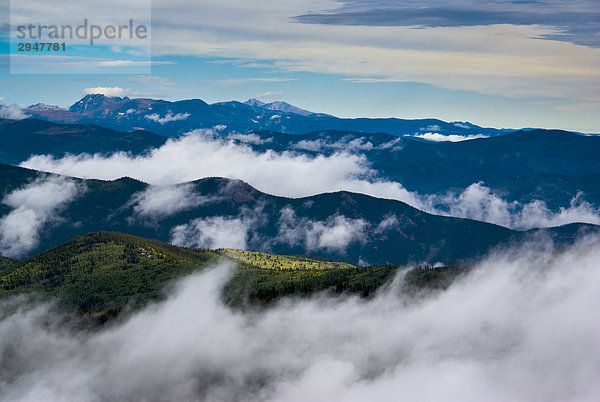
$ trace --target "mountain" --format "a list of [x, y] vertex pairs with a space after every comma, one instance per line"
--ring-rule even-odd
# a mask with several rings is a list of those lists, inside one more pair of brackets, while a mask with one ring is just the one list
[[177, 136], [196, 129], [210, 129], [217, 127], [223, 132], [239, 132], [243, 133], [263, 129], [293, 134], [299, 134], [321, 130], [333, 130], [354, 131], [371, 133], [384, 132], [399, 136], [430, 132], [465, 136], [479, 134], [492, 136], [505, 134], [499, 130], [458, 123], [449, 123], [434, 119], [407, 120], [392, 118], [372, 118], [346, 119], [319, 113], [312, 113], [283, 102], [275, 102], [268, 104], [251, 100], [246, 103], [233, 101], [209, 104], [199, 99], [186, 100], [173, 102], [152, 99], [109, 97], [99, 94], [86, 96], [72, 105], [67, 111], [27, 109], [27, 113], [36, 118], [61, 123], [78, 123], [93, 124], [123, 131], [129, 131], [140, 128], [166, 136]]
[[[284, 254], [307, 254], [362, 264], [403, 264], [419, 262], [454, 264], [478, 258], [495, 246], [521, 240], [535, 232], [542, 232], [568, 243], [581, 230], [594, 230], [593, 225], [574, 225], [538, 231], [516, 232], [499, 226], [470, 220], [430, 215], [398, 201], [382, 199], [348, 192], [337, 192], [296, 199], [272, 196], [261, 192], [240, 181], [221, 178], [207, 178], [180, 186], [159, 188], [128, 178], [112, 181], [73, 179], [82, 190], [72, 201], [63, 203], [53, 216], [40, 223], [36, 246], [27, 250], [27, 255], [48, 249], [74, 237], [101, 230], [117, 231], [159, 240], [212, 248], [227, 244], [251, 250]], [[0, 170], [0, 193], [7, 194], [31, 182], [34, 177], [48, 177], [33, 171], [4, 165]], [[14, 210], [6, 205], [0, 205], [0, 217], [5, 217]]]
[[227, 303], [242, 306], [248, 301], [261, 304], [286, 295], [308, 295], [327, 289], [332, 289], [338, 292], [354, 292], [367, 296], [391, 278], [398, 268], [390, 266], [376, 267], [359, 267], [343, 263], [326, 261], [303, 256], [283, 256], [260, 253], [249, 253], [237, 250], [215, 251], [184, 248], [121, 233], [103, 232], [89, 234], [68, 241], [50, 250], [0, 270], [0, 298], [23, 293], [35, 294], [41, 298], [55, 297], [65, 306], [79, 313], [93, 313], [88, 317], [100, 324], [124, 311], [130, 311], [165, 297], [166, 289], [174, 280], [226, 261], [236, 266], [235, 272], [223, 290], [223, 297]]
[[71, 240], [39, 255], [0, 271], [0, 296], [34, 291], [60, 297], [67, 305], [76, 306], [78, 310], [86, 312], [119, 310], [128, 305], [142, 304], [161, 297], [163, 288], [169, 281], [205, 267], [219, 258], [216, 254], [201, 250], [191, 250], [119, 233], [95, 233]]
[[[474, 183], [482, 182], [505, 200], [526, 203], [536, 200], [544, 200], [553, 211], [569, 205], [570, 201], [583, 191], [583, 199], [600, 208], [600, 137], [586, 136], [559, 130], [535, 130], [519, 131], [495, 137], [456, 142], [430, 142], [383, 133], [324, 130], [303, 134], [288, 134], [267, 130], [258, 130], [250, 132], [260, 140], [246, 144], [259, 153], [267, 150], [288, 151], [310, 155], [331, 155], [337, 152], [362, 153], [382, 178], [399, 182], [409, 190], [424, 194], [460, 192]], [[167, 138], [143, 130], [120, 132], [99, 126], [86, 124], [57, 124], [35, 119], [19, 120], [0, 120], [0, 138], [4, 139], [0, 151], [0, 163], [18, 164], [34, 154], [50, 154], [58, 158], [67, 153], [107, 153], [122, 151], [138, 155], [164, 144]], [[243, 137], [234, 137], [238, 141], [243, 141]]]
[[120, 102], [125, 101], [130, 99], [126, 97], [108, 97], [101, 94], [89, 94], [71, 106], [69, 109], [70, 112], [82, 114], [95, 111], [99, 109], [108, 110], [112, 108], [117, 106]]
[[297, 107], [285, 102], [281, 101], [277, 101], [269, 103], [265, 103], [256, 99], [252, 98], [247, 101], [243, 103], [250, 106], [260, 107], [269, 110], [279, 111], [287, 113], [291, 113], [303, 116], [309, 116], [315, 113]]
[[280, 152], [292, 150], [314, 156], [319, 154], [330, 155], [341, 151], [363, 154], [382, 178], [399, 182], [409, 190], [424, 194], [438, 194], [450, 191], [459, 192], [474, 183], [482, 182], [500, 196], [508, 200], [526, 203], [536, 200], [544, 200], [552, 210], [568, 206], [570, 202], [579, 192], [583, 192], [585, 200], [600, 208], [600, 137], [586, 136], [559, 130], [541, 130], [519, 131], [501, 136], [457, 142], [427, 142], [407, 137], [400, 138], [386, 133], [366, 133], [328, 130], [299, 135], [292, 135], [263, 130], [252, 132], [259, 139], [247, 144], [259, 153], [268, 149]]
[[99, 126], [82, 124], [82, 125], [57, 124], [36, 119], [12, 120], [0, 119], [0, 136], [2, 143], [0, 150], [0, 163], [17, 164], [27, 159], [30, 155], [43, 154], [50, 154], [56, 157], [60, 157], [67, 153], [75, 154], [86, 153], [99, 153], [103, 154], [121, 151], [139, 154], [150, 148], [160, 147], [166, 142], [166, 138], [143, 130], [138, 130], [130, 132], [120, 132]]

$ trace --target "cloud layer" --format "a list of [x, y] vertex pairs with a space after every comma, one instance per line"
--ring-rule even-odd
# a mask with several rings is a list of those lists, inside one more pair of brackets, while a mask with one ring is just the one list
[[412, 137], [423, 139], [430, 141], [439, 142], [458, 142], [468, 140], [483, 138], [488, 138], [488, 136], [480, 134], [464, 136], [460, 135], [447, 135], [436, 133], [429, 132], [422, 134], [416, 134]]
[[[317, 151], [328, 147], [335, 150], [331, 155], [310, 156], [297, 152], [254, 151], [250, 146], [239, 141], [256, 142], [257, 138], [250, 136], [235, 136], [224, 139], [218, 137], [213, 131], [199, 130], [178, 139], [171, 139], [163, 146], [143, 156], [134, 156], [124, 153], [117, 153], [110, 156], [96, 155], [69, 155], [59, 159], [43, 155], [33, 156], [21, 165], [29, 168], [84, 178], [113, 179], [128, 176], [156, 185], [168, 186], [207, 177], [217, 176], [243, 180], [258, 189], [270, 194], [289, 197], [300, 197], [341, 190], [356, 192], [378, 197], [398, 200], [430, 213], [475, 219], [497, 224], [514, 229], [523, 229], [552, 226], [575, 222], [600, 224], [600, 210], [584, 201], [583, 195], [575, 196], [570, 205], [552, 212], [543, 201], [533, 201], [524, 205], [517, 202], [504, 200], [482, 183], [474, 183], [460, 194], [426, 195], [408, 191], [399, 183], [382, 178], [377, 171], [372, 169], [366, 157], [361, 151], [372, 149], [373, 145], [369, 142], [355, 140], [350, 142], [340, 141], [327, 145], [320, 141], [308, 141], [299, 143], [304, 150]], [[198, 199], [194, 196], [188, 201], [176, 200], [169, 207], [169, 201], [183, 195], [184, 188], [173, 187], [150, 189], [137, 208], [141, 212], [155, 204], [175, 209], [187, 202], [193, 203]], [[401, 147], [394, 141], [378, 146], [388, 148]]]
[[16, 401], [53, 400], [158, 400], [341, 401], [381, 400], [460, 401], [595, 401], [600, 393], [600, 344], [600, 321], [595, 319], [600, 301], [600, 241], [588, 238], [564, 253], [555, 253], [549, 244], [542, 242], [491, 257], [445, 291], [409, 297], [402, 292], [401, 276], [370, 301], [354, 297], [318, 295], [310, 299], [289, 299], [265, 310], [234, 311], [223, 305], [219, 296], [229, 270], [224, 266], [184, 280], [168, 300], [150, 307], [122, 322], [96, 332], [80, 333], [66, 330], [60, 316], [47, 305], [29, 306], [19, 299], [0, 303], [0, 355], [11, 357], [0, 361], [0, 399]]
[[583, 199], [583, 193], [579, 194], [571, 200], [569, 207], [561, 207], [558, 211], [554, 212], [549, 209], [544, 201], [536, 200], [523, 204], [515, 201], [509, 202], [498, 196], [480, 182], [472, 184], [460, 194], [450, 193], [443, 195], [432, 195], [421, 197], [422, 209], [436, 214], [467, 218], [496, 224], [506, 227], [519, 230], [557, 226], [575, 222], [580, 222], [596, 224], [600, 224], [600, 209], [594, 207]]

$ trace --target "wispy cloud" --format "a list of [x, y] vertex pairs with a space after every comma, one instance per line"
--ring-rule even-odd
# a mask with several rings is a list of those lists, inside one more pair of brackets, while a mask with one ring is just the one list
[[169, 112], [163, 117], [156, 113], [145, 115], [146, 119], [153, 121], [162, 125], [166, 123], [183, 120], [185, 120], [192, 114], [185, 112], [187, 113], [178, 113], [174, 114], [171, 112]]
[[600, 14], [600, 8], [593, 0], [581, 0], [568, 6], [556, 0], [516, 1], [500, 1], [494, 0], [482, 2], [456, 1], [449, 5], [446, 1], [437, 0], [415, 1], [385, 1], [358, 0], [342, 2], [342, 6], [325, 13], [312, 13], [299, 16], [295, 19], [301, 23], [351, 25], [429, 27], [456, 27], [504, 24], [519, 25], [545, 25], [558, 27], [562, 32], [544, 37], [552, 39], [566, 41], [588, 46], [600, 47], [600, 38], [597, 19]]
[[60, 219], [59, 213], [63, 207], [85, 191], [83, 187], [71, 179], [49, 176], [45, 178], [40, 178], [8, 194], [2, 199], [2, 203], [10, 208], [10, 212], [0, 219], [0, 255], [11, 257], [19, 257], [32, 250], [38, 245], [40, 231], [44, 226]]
[[182, 211], [186, 210], [211, 202], [214, 198], [200, 195], [196, 192], [193, 184], [189, 184], [160, 186], [149, 186], [143, 191], [133, 194], [129, 203], [134, 206], [134, 214], [136, 218], [162, 219]]
[[21, 120], [30, 116], [24, 112], [22, 107], [18, 105], [8, 105], [8, 106], [0, 104], [0, 118], [4, 119]]

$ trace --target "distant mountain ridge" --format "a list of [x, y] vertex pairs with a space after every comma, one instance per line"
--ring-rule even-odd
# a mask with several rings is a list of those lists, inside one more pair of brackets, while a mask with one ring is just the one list
[[457, 122], [449, 123], [436, 119], [422, 119], [408, 120], [393, 118], [342, 118], [320, 113], [314, 113], [283, 102], [264, 103], [256, 100], [250, 100], [245, 103], [234, 101], [209, 104], [199, 99], [183, 100], [174, 102], [144, 98], [110, 97], [100, 94], [89, 94], [73, 104], [68, 110], [29, 108], [25, 111], [36, 118], [61, 123], [77, 123], [94, 124], [123, 131], [130, 131], [136, 128], [141, 128], [166, 136], [177, 136], [195, 129], [211, 129], [216, 127], [223, 132], [238, 132], [245, 133], [263, 129], [292, 134], [299, 134], [322, 130], [337, 130], [354, 131], [370, 133], [385, 132], [398, 136], [420, 133], [434, 132], [446, 135], [458, 135], [465, 136], [479, 134], [489, 136], [495, 136], [505, 134], [500, 130]]
[[[255, 141], [244, 143], [258, 152], [272, 150], [278, 152], [290, 151], [310, 155], [330, 155], [341, 151], [362, 153], [382, 178], [399, 182], [409, 190], [424, 194], [440, 193], [462, 190], [474, 183], [481, 182], [509, 201], [515, 200], [525, 203], [535, 200], [544, 200], [550, 208], [568, 207], [570, 202], [579, 192], [583, 192], [583, 199], [600, 208], [600, 136], [583, 136], [559, 130], [534, 130], [510, 133], [497, 137], [457, 142], [425, 142], [406, 137], [401, 138], [385, 133], [367, 133], [325, 130], [304, 134], [287, 134], [265, 130], [250, 132]], [[33, 154], [49, 154], [59, 159], [66, 154], [94, 153], [107, 154], [122, 151], [137, 155], [164, 145], [168, 138], [147, 131], [119, 132], [99, 126], [86, 124], [58, 124], [32, 118], [18, 121], [0, 119], [0, 137], [3, 143], [0, 149], [0, 163], [19, 164]], [[244, 142], [244, 136], [231, 136], [238, 142]]]
[[159, 147], [166, 142], [166, 138], [143, 130], [137, 130], [125, 133], [95, 125], [83, 124], [59, 124], [37, 119], [11, 120], [0, 119], [0, 137], [2, 141], [0, 148], [0, 163], [17, 164], [27, 159], [30, 155], [47, 154], [60, 158], [66, 154], [96, 153], [105, 154], [120, 151], [136, 154], [143, 153], [147, 149]]

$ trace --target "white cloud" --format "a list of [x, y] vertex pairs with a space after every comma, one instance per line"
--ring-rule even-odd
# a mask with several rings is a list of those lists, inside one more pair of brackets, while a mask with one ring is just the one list
[[176, 121], [185, 120], [192, 114], [185, 112], [187, 113], [181, 113], [173, 114], [169, 111], [165, 116], [161, 118], [159, 114], [155, 113], [153, 114], [145, 115], [146, 119], [156, 122], [162, 125], [166, 123]]
[[472, 128], [467, 124], [466, 124], [458, 122], [454, 122], [453, 125], [460, 128], [468, 129]]
[[222, 138], [213, 132], [205, 130], [198, 130], [178, 139], [171, 139], [163, 146], [146, 155], [134, 156], [124, 153], [116, 153], [108, 157], [100, 155], [72, 155], [57, 159], [47, 155], [33, 156], [21, 166], [78, 177], [90, 178], [113, 179], [128, 176], [156, 185], [172, 184], [195, 180], [200, 178], [220, 176], [235, 179], [242, 179], [262, 191], [273, 194], [295, 197], [317, 194], [330, 191], [345, 190], [363, 192], [367, 188], [381, 188], [381, 194], [395, 193], [398, 197], [409, 194], [398, 184], [374, 181], [369, 183], [364, 180], [374, 174], [363, 155], [352, 155], [342, 152], [327, 156], [320, 155], [312, 157], [291, 152], [276, 152], [269, 150], [262, 152], [255, 152], [249, 146], [232, 142]]
[[175, 214], [179, 212], [199, 206], [207, 203], [213, 201], [213, 198], [196, 193], [193, 184], [181, 184], [183, 185], [149, 186], [143, 191], [133, 194], [129, 203], [134, 205], [134, 213], [137, 217], [159, 219]]
[[172, 229], [170, 242], [177, 245], [189, 247], [208, 248], [212, 249], [223, 248], [228, 248], [245, 249], [247, 245], [248, 232], [250, 228], [249, 223], [239, 218], [230, 218], [219, 216], [203, 218], [193, 220], [187, 224], [177, 226]]
[[223, 305], [220, 293], [229, 273], [225, 266], [186, 279], [169, 299], [101, 330], [81, 332], [65, 331], [65, 322], [48, 305], [15, 307], [19, 301], [2, 301], [1, 310], [7, 312], [0, 322], [0, 351], [11, 356], [0, 361], [3, 399], [10, 400], [167, 400], [326, 401], [407, 400], [430, 401], [595, 401], [599, 395], [600, 321], [595, 319], [600, 301], [600, 243], [596, 237], [557, 254], [545, 245], [529, 245], [519, 251], [491, 257], [447, 290], [410, 299], [403, 290], [401, 277], [368, 301], [354, 297], [318, 295], [309, 299], [287, 299], [267, 309], [233, 310]]
[[515, 229], [522, 230], [538, 227], [549, 227], [563, 225], [570, 223], [577, 222], [600, 224], [600, 210], [583, 200], [583, 193], [579, 194], [571, 200], [569, 207], [562, 207], [556, 212], [552, 212], [543, 201], [537, 200], [524, 204], [514, 201], [510, 203], [495, 194], [481, 182], [472, 184], [460, 194], [450, 193], [443, 195], [433, 195], [422, 197], [423, 209], [433, 213], [478, 220], [488, 222]]
[[241, 141], [241, 142], [255, 145], [259, 145], [273, 142], [273, 138], [267, 138], [263, 139], [258, 135], [254, 133], [244, 134], [236, 133], [228, 134], [226, 138], [229, 139]]
[[417, 134], [413, 135], [414, 138], [418, 138], [436, 142], [457, 142], [475, 139], [486, 138], [490, 138], [487, 136], [482, 134], [472, 135], [462, 136], [464, 135], [447, 135], [436, 133], [428, 132], [423, 134]]
[[333, 150], [349, 152], [364, 151], [374, 150], [374, 147], [372, 143], [361, 137], [353, 139], [350, 137], [345, 137], [333, 142], [330, 139], [302, 140], [290, 145], [294, 149], [305, 150], [319, 152], [326, 150]]
[[8, 194], [3, 198], [2, 203], [10, 207], [11, 211], [0, 219], [0, 254], [9, 257], [20, 257], [37, 247], [39, 240], [39, 232], [46, 224], [54, 222], [60, 219], [59, 214], [61, 209], [83, 192], [83, 188], [73, 180], [59, 177], [48, 176], [44, 178], [40, 178]]
[[[212, 249], [221, 248], [228, 248], [247, 249], [250, 242], [262, 242], [254, 231], [260, 226], [265, 225], [268, 221], [268, 217], [262, 211], [263, 205], [258, 205], [252, 210], [243, 206], [237, 216], [215, 216], [193, 219], [189, 223], [172, 227], [170, 243], [188, 247], [208, 248]], [[230, 190], [226, 187], [221, 189], [221, 192], [226, 193]], [[235, 186], [235, 183], [228, 183], [228, 186]]]
[[[550, 211], [542, 201], [534, 201], [525, 205], [505, 200], [492, 194], [491, 190], [476, 182], [461, 194], [425, 195], [407, 191], [400, 183], [381, 178], [371, 167], [365, 155], [355, 150], [373, 147], [369, 142], [355, 142], [333, 145], [342, 147], [329, 156], [309, 156], [290, 151], [280, 152], [271, 151], [255, 152], [248, 145], [229, 140], [210, 130], [198, 130], [178, 139], [171, 139], [163, 146], [142, 156], [132, 156], [126, 153], [116, 153], [110, 156], [98, 155], [68, 155], [59, 159], [46, 155], [33, 156], [20, 165], [29, 168], [83, 178], [112, 179], [128, 176], [156, 185], [169, 185], [191, 181], [206, 177], [224, 177], [243, 180], [259, 190], [274, 195], [290, 197], [302, 197], [328, 192], [344, 190], [383, 198], [399, 200], [427, 212], [476, 219], [518, 229], [523, 229], [575, 222], [600, 223], [600, 212], [579, 196], [571, 204], [557, 211]], [[308, 144], [315, 149], [326, 143], [312, 142]], [[385, 146], [401, 147], [394, 139]]]
[[429, 125], [429, 126], [422, 128], [420, 128], [420, 131], [440, 131], [441, 129], [442, 128], [438, 125]]
[[396, 215], [394, 214], [387, 214], [378, 225], [375, 229], [374, 232], [375, 234], [384, 233], [399, 227], [399, 221]]
[[108, 97], [121, 97], [130, 96], [132, 92], [130, 89], [125, 89], [120, 87], [114, 86], [116, 87], [99, 87], [85, 88], [83, 92], [85, 95], [92, 94], [102, 94]]
[[22, 120], [30, 116], [25, 113], [21, 107], [17, 105], [10, 105], [8, 106], [4, 105], [0, 105], [0, 118], [5, 119], [18, 120]]
[[315, 221], [305, 218], [297, 218], [295, 211], [290, 206], [283, 208], [280, 212], [280, 217], [278, 223], [278, 233], [274, 241], [275, 243], [279, 242], [294, 246], [302, 245], [306, 251], [325, 250], [329, 252], [338, 252], [344, 254], [348, 246], [354, 242], [365, 243], [367, 238], [366, 230], [370, 224], [361, 219], [353, 219], [339, 215], [334, 215], [329, 217], [324, 221]]
[[268, 91], [264, 92], [263, 92], [256, 95], [255, 98], [260, 99], [281, 99], [285, 95], [283, 92], [279, 92]]

